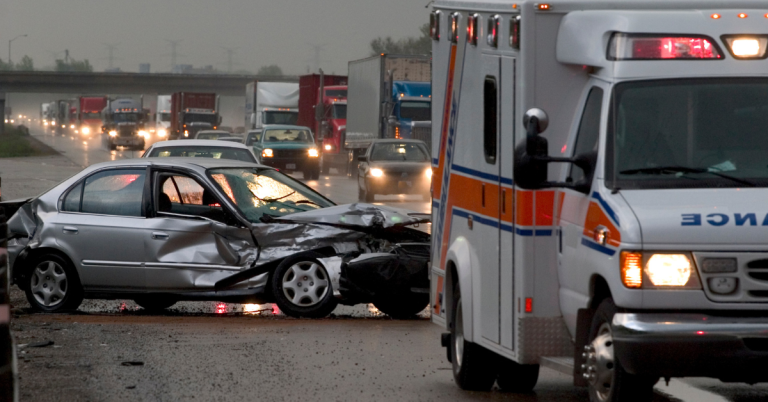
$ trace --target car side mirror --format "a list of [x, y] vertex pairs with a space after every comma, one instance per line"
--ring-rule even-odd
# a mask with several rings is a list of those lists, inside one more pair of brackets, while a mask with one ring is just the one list
[[358, 162], [367, 162], [367, 157], [364, 155], [360, 155], [362, 156], [358, 156]]

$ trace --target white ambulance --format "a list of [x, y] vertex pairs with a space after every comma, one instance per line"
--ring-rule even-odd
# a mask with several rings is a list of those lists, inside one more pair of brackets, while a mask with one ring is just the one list
[[743, 0], [554, 0], [548, 3], [523, 0], [435, 0], [431, 20], [433, 44], [433, 192], [432, 320], [451, 332], [442, 336], [457, 384], [464, 389], [487, 390], [496, 382], [502, 390], [527, 391], [535, 387], [540, 364], [573, 373], [575, 385], [587, 386], [594, 401], [649, 400], [658, 378], [702, 376], [749, 384], [768, 380], [768, 107], [768, 2]]

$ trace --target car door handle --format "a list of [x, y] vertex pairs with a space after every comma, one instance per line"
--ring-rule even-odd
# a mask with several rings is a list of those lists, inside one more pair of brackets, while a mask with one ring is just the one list
[[64, 228], [63, 226], [63, 233], [68, 234], [78, 234], [78, 228], [69, 226], [65, 226]]
[[169, 239], [169, 235], [165, 233], [159, 232], [153, 232], [152, 235], [152, 239], [161, 240], [165, 240]]

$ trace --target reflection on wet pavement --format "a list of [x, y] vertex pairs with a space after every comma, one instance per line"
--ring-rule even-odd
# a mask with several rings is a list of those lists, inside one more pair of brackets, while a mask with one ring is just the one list
[[[218, 315], [241, 316], [278, 317], [287, 318], [274, 303], [257, 304], [248, 304], [213, 302], [178, 302], [163, 312], [148, 312], [130, 300], [84, 300], [78, 311], [91, 314], [141, 314], [166, 315]], [[361, 305], [349, 306], [339, 305], [330, 316], [338, 318], [383, 318], [387, 316], [378, 310], [373, 304], [359, 304]], [[420, 319], [430, 319], [430, 309], [427, 307], [416, 317]]]

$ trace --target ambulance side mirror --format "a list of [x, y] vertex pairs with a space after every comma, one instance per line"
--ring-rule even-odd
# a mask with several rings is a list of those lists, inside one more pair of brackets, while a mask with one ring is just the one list
[[536, 189], [541, 188], [546, 185], [548, 174], [548, 162], [546, 159], [548, 155], [548, 143], [547, 139], [539, 135], [548, 127], [549, 120], [547, 114], [542, 109], [534, 108], [526, 112], [523, 119], [523, 123], [527, 133], [525, 142], [518, 145], [515, 151], [515, 164], [514, 179], [518, 186], [527, 189]]

